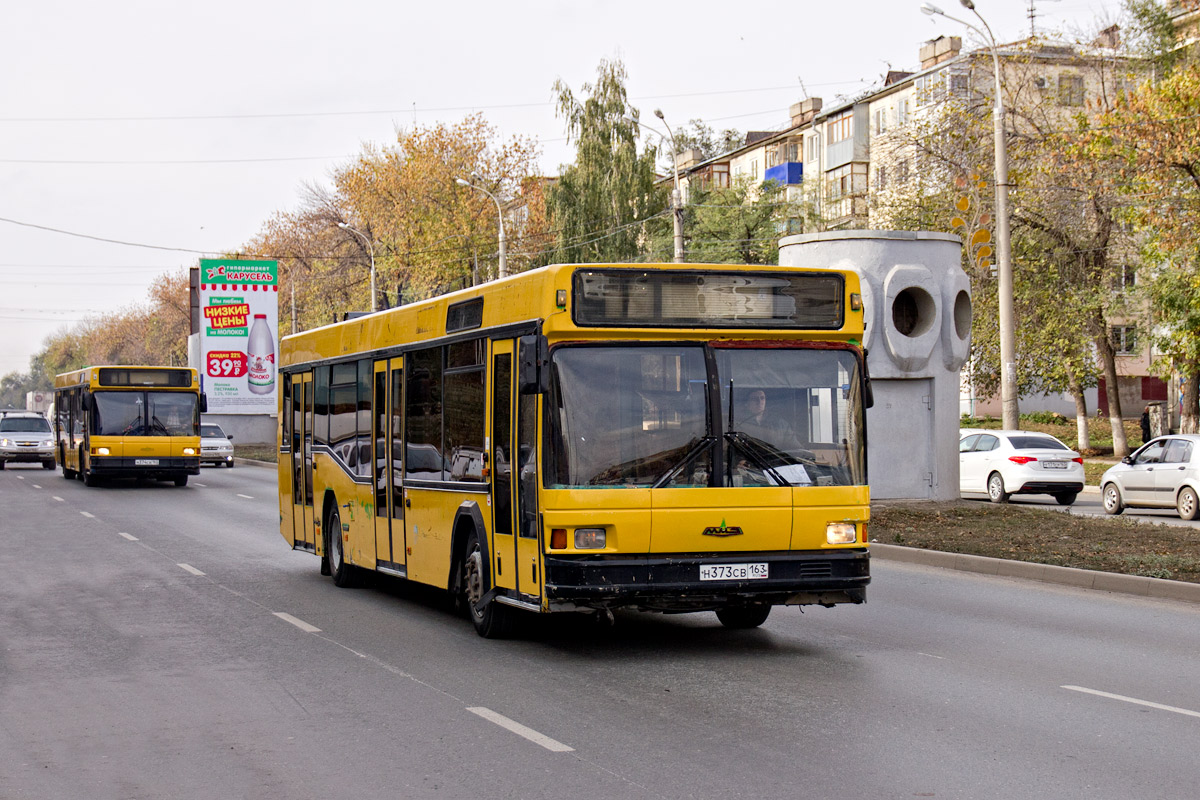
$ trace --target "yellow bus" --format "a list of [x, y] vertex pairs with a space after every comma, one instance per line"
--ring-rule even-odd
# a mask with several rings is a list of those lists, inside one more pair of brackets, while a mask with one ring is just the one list
[[443, 296], [289, 336], [281, 341], [279, 464], [281, 534], [293, 548], [313, 553], [337, 585], [349, 585], [358, 570], [372, 570], [448, 590], [463, 603], [479, 634], [504, 636], [521, 612], [583, 611], [610, 621], [617, 607], [671, 613], [713, 610], [726, 627], [761, 625], [774, 605], [863, 603], [869, 578], [865, 411], [870, 395], [861, 342], [864, 318], [858, 277], [849, 271], [720, 265], [553, 265]]
[[55, 376], [54, 419], [56, 458], [66, 478], [80, 478], [90, 487], [107, 478], [142, 478], [173, 480], [176, 486], [186, 486], [189, 475], [199, 474], [200, 439], [199, 434], [200, 415], [205, 409], [205, 399], [200, 391], [196, 370], [188, 368], [141, 366], [93, 366]]

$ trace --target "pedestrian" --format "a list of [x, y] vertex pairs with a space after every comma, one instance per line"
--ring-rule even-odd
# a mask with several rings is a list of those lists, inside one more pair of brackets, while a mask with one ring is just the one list
[[1151, 433], [1150, 416], [1150, 406], [1146, 405], [1143, 411], [1140, 420], [1141, 435], [1143, 444], [1149, 441]]

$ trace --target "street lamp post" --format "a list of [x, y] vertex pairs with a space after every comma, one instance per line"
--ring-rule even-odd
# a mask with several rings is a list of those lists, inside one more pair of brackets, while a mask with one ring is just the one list
[[960, 0], [961, 4], [975, 15], [983, 26], [983, 31], [968, 22], [951, 16], [930, 3], [922, 4], [921, 11], [926, 14], [943, 16], [974, 31], [989, 43], [994, 66], [994, 104], [993, 108], [995, 164], [997, 234], [999, 326], [1001, 373], [1001, 392], [1003, 427], [1010, 430], [1019, 429], [1018, 399], [1015, 358], [1014, 305], [1010, 223], [1008, 196], [1009, 186], [1001, 71], [997, 43], [987, 23], [977, 11], [973, 0]]
[[[476, 183], [472, 183], [460, 177], [455, 179], [458, 185], [475, 189], [483, 193], [493, 200], [497, 208], [499, 228], [498, 243], [499, 250], [498, 257], [498, 278], [504, 278], [508, 276], [506, 257], [506, 241], [503, 214], [500, 202], [493, 194]], [[472, 178], [478, 181], [478, 176], [473, 173]]]
[[683, 209], [678, 166], [678, 152], [672, 131], [661, 109], [655, 109], [654, 113], [657, 118], [662, 121], [667, 130], [672, 149], [673, 172], [674, 186], [672, 196], [672, 203], [674, 226], [674, 263], [684, 263], [684, 254], [682, 220]]
[[359, 236], [368, 245], [370, 260], [370, 280], [371, 312], [377, 311], [376, 286], [376, 269], [373, 243], [365, 234], [344, 222], [338, 222], [337, 226], [342, 229], [353, 233]]

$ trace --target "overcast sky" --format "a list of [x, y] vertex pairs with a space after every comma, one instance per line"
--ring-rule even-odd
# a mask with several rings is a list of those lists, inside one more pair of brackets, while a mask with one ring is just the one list
[[[144, 303], [152, 279], [243, 245], [275, 211], [295, 209], [304, 183], [325, 183], [330, 170], [359, 152], [363, 143], [390, 144], [398, 127], [456, 121], [472, 111], [482, 112], [504, 138], [520, 134], [541, 142], [543, 171], [554, 175], [573, 155], [554, 111], [551, 86], [560, 77], [575, 89], [593, 78], [600, 59], [622, 58], [628, 68], [628, 93], [647, 121], [658, 107], [675, 128], [699, 117], [716, 129], [769, 130], [787, 126], [789, 105], [810, 94], [831, 103], [877, 84], [888, 69], [916, 69], [920, 44], [939, 35], [962, 35], [969, 48], [975, 41], [959, 25], [920, 14], [918, 0], [862, 0], [735, 3], [694, 0], [689, 3], [514, 0], [510, 2], [310, 2], [306, 0], [209, 0], [203, 3], [45, 0], [6, 4], [0, 15], [0, 281], [0, 373], [23, 372], [48, 335], [86, 317]], [[1093, 30], [1119, 13], [1119, 0], [1036, 0], [1038, 31]], [[1002, 42], [1029, 35], [1029, 0], [976, 0], [978, 8]], [[954, 0], [936, 0], [948, 13], [968, 15]]]

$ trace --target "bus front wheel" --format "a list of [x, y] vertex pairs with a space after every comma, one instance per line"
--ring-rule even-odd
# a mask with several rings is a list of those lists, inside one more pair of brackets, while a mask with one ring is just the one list
[[487, 583], [487, 570], [477, 532], [472, 532], [467, 539], [462, 568], [462, 586], [466, 608], [477, 633], [484, 638], [503, 638], [511, 632], [513, 610], [492, 600], [484, 600], [484, 588]]
[[726, 606], [716, 610], [717, 619], [726, 627], [733, 629], [748, 629], [758, 627], [764, 623], [771, 611], [771, 606], [764, 603], [742, 606]]

